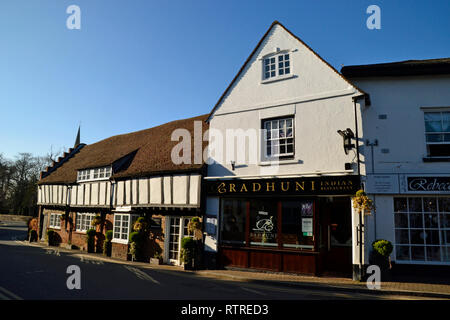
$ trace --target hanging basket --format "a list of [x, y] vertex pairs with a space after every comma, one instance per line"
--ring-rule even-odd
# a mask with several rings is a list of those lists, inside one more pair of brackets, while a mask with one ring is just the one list
[[364, 215], [371, 215], [372, 211], [375, 211], [375, 207], [373, 201], [366, 194], [363, 190], [359, 190], [353, 198], [352, 197], [353, 203], [353, 207], [356, 209], [357, 213], [361, 213]]

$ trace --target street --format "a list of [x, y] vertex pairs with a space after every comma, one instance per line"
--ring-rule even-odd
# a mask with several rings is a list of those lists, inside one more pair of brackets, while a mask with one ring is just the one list
[[[150, 268], [139, 268], [124, 264], [112, 263], [80, 257], [77, 253], [65, 252], [55, 247], [53, 250], [28, 245], [22, 242], [26, 236], [26, 228], [23, 223], [9, 222], [0, 225], [0, 296], [0, 300], [85, 300], [89, 299], [106, 300], [143, 300], [264, 300], [306, 300], [367, 299], [371, 300], [424, 299], [417, 297], [396, 296], [324, 290], [316, 290], [232, 281], [227, 281], [201, 277], [191, 273]], [[81, 288], [69, 290], [66, 283], [69, 276], [66, 269], [73, 264], [79, 267], [81, 272]]]

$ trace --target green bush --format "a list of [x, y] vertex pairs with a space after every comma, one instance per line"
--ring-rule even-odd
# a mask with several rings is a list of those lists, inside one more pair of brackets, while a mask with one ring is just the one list
[[87, 246], [88, 252], [94, 252], [95, 250], [95, 240], [96, 230], [94, 229], [90, 229], [86, 231], [87, 242]]
[[105, 240], [103, 243], [103, 255], [107, 256], [111, 256], [111, 252], [112, 246], [111, 241], [113, 236], [113, 232], [112, 230], [108, 230], [105, 234]]
[[377, 240], [373, 242], [372, 246], [374, 251], [378, 254], [384, 257], [389, 257], [393, 250], [393, 245], [389, 241], [381, 239], [382, 240]]
[[111, 241], [113, 237], [113, 230], [108, 230], [107, 232], [106, 230], [105, 237], [106, 241]]
[[181, 259], [183, 263], [190, 265], [195, 256], [195, 253], [196, 243], [194, 239], [190, 237], [184, 237], [181, 242]]

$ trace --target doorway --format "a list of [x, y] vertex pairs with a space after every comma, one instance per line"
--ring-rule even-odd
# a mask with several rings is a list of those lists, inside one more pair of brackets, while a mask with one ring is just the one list
[[320, 200], [319, 210], [320, 222], [322, 231], [321, 248], [323, 260], [323, 273], [344, 276], [352, 276], [352, 236], [351, 201], [349, 197], [328, 197]]
[[177, 265], [181, 265], [180, 252], [181, 254], [181, 241], [184, 237], [189, 236], [188, 229], [189, 217], [181, 217], [169, 216], [168, 219], [166, 234], [168, 234], [168, 240], [166, 244], [166, 260], [170, 264]]

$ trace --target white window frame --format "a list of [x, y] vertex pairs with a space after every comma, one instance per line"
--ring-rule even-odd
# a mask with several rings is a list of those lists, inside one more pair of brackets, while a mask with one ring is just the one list
[[91, 225], [93, 218], [98, 214], [92, 213], [84, 213], [78, 212], [77, 211], [75, 224], [76, 228], [75, 227], [76, 232], [84, 233], [88, 230], [95, 227], [91, 226]]
[[62, 214], [58, 213], [50, 213], [49, 216], [49, 228], [56, 229], [61, 229], [61, 218]]
[[104, 167], [100, 167], [88, 169], [78, 170], [77, 176], [77, 180], [78, 182], [106, 180], [110, 178], [112, 174], [112, 170], [111, 166], [108, 166]]
[[[446, 248], [450, 247], [448, 240], [443, 238], [444, 232], [450, 230], [450, 228], [442, 226], [441, 216], [445, 216], [450, 219], [450, 212], [444, 211], [439, 207], [439, 199], [446, 198], [449, 197], [428, 195], [400, 196], [401, 195], [393, 197], [394, 229], [394, 250], [393, 255], [397, 264], [419, 264], [442, 265], [450, 265], [450, 261], [444, 261]], [[411, 231], [421, 231], [425, 233], [428, 231], [434, 231], [438, 232], [439, 238], [439, 244], [430, 244], [424, 241], [424, 244], [413, 244], [411, 240]], [[439, 247], [441, 261], [428, 259], [427, 247]], [[397, 226], [395, 222], [395, 214], [408, 214], [408, 227]], [[425, 214], [436, 214], [438, 219], [438, 223], [437, 227], [426, 227], [425, 218]], [[430, 212], [426, 211], [423, 203], [425, 198], [432, 198], [436, 199], [436, 211]], [[424, 260], [416, 260], [412, 259], [412, 247], [424, 247]], [[409, 216], [411, 214], [420, 214], [422, 217], [422, 227], [411, 227]], [[409, 206], [409, 198], [420, 198], [422, 203], [421, 211], [412, 211]], [[407, 203], [406, 211], [395, 211], [395, 199], [398, 198], [406, 199], [406, 205]], [[409, 253], [409, 259], [397, 259], [397, 250], [402, 247], [408, 247]], [[408, 231], [408, 243], [400, 243], [397, 238], [396, 231]]]
[[[112, 242], [116, 243], [127, 244], [129, 243], [129, 236], [132, 231], [132, 226], [139, 216], [140, 215], [128, 213], [114, 213], [113, 229], [113, 237]], [[124, 215], [128, 217], [128, 223], [126, 227], [124, 227], [123, 220]], [[116, 222], [120, 222], [120, 226], [116, 226]], [[116, 227], [120, 229], [117, 231]], [[119, 237], [116, 237], [118, 233]]]
[[[283, 50], [281, 51], [277, 51], [266, 55], [261, 58], [261, 76], [262, 78], [261, 83], [266, 83], [279, 80], [291, 78], [294, 76], [293, 72], [292, 53], [291, 55], [292, 50]], [[275, 58], [275, 76], [266, 77], [266, 61], [271, 58]], [[287, 67], [284, 65], [282, 69], [279, 67], [279, 63], [285, 63], [285, 55], [289, 55], [289, 66]], [[284, 72], [286, 68], [289, 68], [289, 73], [287, 74], [280, 75], [280, 69]], [[279, 56], [283, 56], [283, 61], [279, 61]], [[273, 70], [268, 70], [271, 72]]]
[[425, 118], [427, 113], [439, 113], [441, 117], [441, 123], [443, 126], [443, 118], [442, 113], [446, 113], [450, 112], [450, 108], [442, 108], [438, 109], [423, 109], [424, 128], [425, 138], [426, 150], [426, 154], [428, 158], [434, 158], [438, 159], [441, 158], [446, 159], [450, 158], [450, 154], [446, 156], [432, 156], [429, 151], [429, 145], [450, 145], [450, 141], [446, 142], [445, 141], [437, 142], [429, 142], [427, 141], [427, 137], [428, 135], [439, 134], [443, 135], [445, 134], [449, 134], [450, 136], [450, 131], [434, 132], [427, 132], [426, 129], [426, 124], [427, 120]]
[[[263, 131], [263, 135], [262, 139], [263, 145], [262, 147], [263, 151], [263, 160], [276, 159], [282, 160], [285, 159], [293, 159], [295, 156], [295, 116], [293, 115], [276, 118], [272, 118], [262, 119], [261, 123]], [[278, 138], [273, 138], [271, 131], [270, 135], [270, 139], [268, 139], [268, 133], [266, 127], [266, 123], [270, 122], [272, 129], [273, 123], [277, 122], [277, 126], [278, 134]], [[281, 121], [285, 121], [284, 122], [285, 137], [280, 138], [279, 133], [279, 126]], [[288, 127], [286, 126], [287, 120], [290, 120], [292, 124], [290, 128], [292, 132], [292, 136], [287, 138], [287, 131]], [[285, 153], [280, 153], [280, 140], [285, 140], [284, 144], [286, 148]], [[292, 139], [292, 152], [287, 152], [287, 139]], [[274, 141], [278, 141], [278, 154], [274, 153], [273, 144]], [[272, 153], [268, 156], [267, 149], [269, 141], [271, 144]]]

